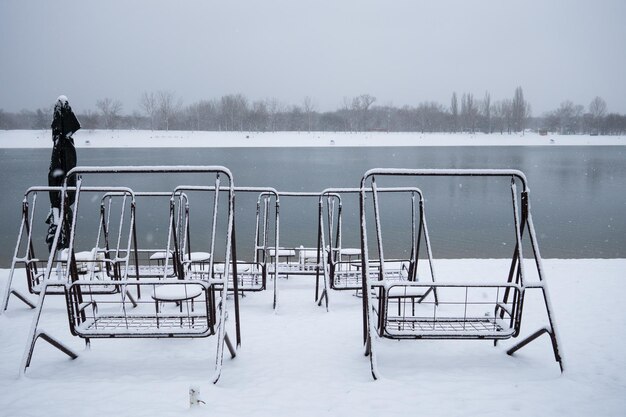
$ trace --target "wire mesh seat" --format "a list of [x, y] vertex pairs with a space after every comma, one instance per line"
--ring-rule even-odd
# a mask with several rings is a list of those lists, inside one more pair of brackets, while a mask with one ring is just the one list
[[215, 298], [214, 290], [209, 282], [196, 280], [156, 280], [144, 279], [139, 284], [133, 283], [133, 287], [139, 285], [144, 289], [142, 293], [152, 295], [139, 300], [133, 308], [124, 296], [125, 292], [121, 291], [116, 294], [105, 296], [84, 295], [84, 291], [106, 283], [94, 283], [87, 281], [75, 281], [66, 288], [71, 333], [84, 338], [128, 338], [149, 336], [153, 338], [164, 337], [206, 337], [215, 334], [215, 316], [214, 312]]

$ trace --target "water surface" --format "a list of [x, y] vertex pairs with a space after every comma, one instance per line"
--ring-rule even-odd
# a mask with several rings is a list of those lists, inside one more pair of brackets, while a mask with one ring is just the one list
[[[223, 165], [232, 170], [237, 186], [270, 186], [282, 191], [318, 191], [330, 187], [358, 187], [363, 172], [374, 167], [403, 168], [509, 168], [522, 170], [528, 178], [533, 215], [543, 256], [553, 258], [626, 258], [626, 160], [623, 147], [554, 147], [430, 147], [408, 148], [402, 147], [332, 148], [238, 148], [78, 149], [78, 156], [80, 165]], [[438, 257], [509, 257], [511, 248], [503, 248], [492, 218], [482, 215], [481, 205], [500, 198], [492, 189], [467, 184], [464, 190], [460, 185], [444, 185], [428, 191], [430, 198], [466, 198], [467, 205], [459, 211], [459, 219], [437, 218], [437, 209], [428, 212], [435, 253]], [[46, 184], [50, 149], [2, 149], [0, 153], [2, 157], [0, 190], [2, 197], [0, 232], [0, 267], [8, 267], [13, 253], [21, 212], [20, 202], [28, 186]], [[288, 245], [314, 245], [315, 202], [311, 201], [297, 201], [284, 198], [281, 205], [281, 241]], [[358, 231], [355, 224], [345, 231], [345, 246], [358, 246]], [[480, 242], [465, 239], [465, 231], [480, 230]], [[253, 219], [238, 219], [238, 225], [247, 234]], [[422, 181], [414, 184], [423, 187], [429, 184]], [[155, 189], [164, 185], [160, 181], [154, 184]], [[237, 236], [239, 242], [248, 238]]]

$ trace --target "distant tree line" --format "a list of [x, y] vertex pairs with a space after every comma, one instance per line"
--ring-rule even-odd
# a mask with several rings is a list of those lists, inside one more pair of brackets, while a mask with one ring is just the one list
[[[376, 97], [366, 94], [344, 99], [335, 111], [319, 111], [313, 99], [306, 96], [300, 104], [287, 105], [274, 98], [252, 101], [241, 94], [232, 94], [184, 105], [182, 99], [170, 91], [143, 92], [139, 100], [139, 110], [125, 115], [121, 101], [109, 98], [97, 99], [95, 111], [77, 112], [84, 129], [125, 129], [270, 132], [277, 131], [326, 131], [357, 132], [374, 131], [397, 132], [453, 132], [514, 133], [531, 129], [541, 133], [622, 135], [626, 133], [626, 115], [608, 112], [606, 102], [600, 97], [595, 97], [587, 107], [568, 101], [562, 102], [558, 108], [537, 117], [532, 117], [530, 104], [525, 100], [522, 88], [517, 86], [512, 98], [493, 101], [489, 92], [477, 99], [472, 93], [452, 94], [449, 105], [426, 101], [414, 106], [378, 105]], [[49, 129], [52, 111], [52, 107], [10, 113], [0, 110], [0, 129]]]

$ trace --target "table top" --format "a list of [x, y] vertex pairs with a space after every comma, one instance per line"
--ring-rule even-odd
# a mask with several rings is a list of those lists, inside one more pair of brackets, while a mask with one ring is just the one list
[[196, 284], [171, 284], [165, 285], [166, 284], [155, 287], [152, 298], [157, 301], [172, 301], [170, 302], [179, 301], [190, 300], [195, 298], [202, 294], [203, 290], [203, 286]]

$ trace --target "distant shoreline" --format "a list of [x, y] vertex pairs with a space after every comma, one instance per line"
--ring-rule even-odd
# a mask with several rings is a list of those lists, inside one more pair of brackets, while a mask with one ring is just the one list
[[[243, 132], [120, 130], [81, 130], [75, 134], [75, 143], [77, 148], [179, 148], [274, 147], [363, 147], [478, 146], [626, 146], [626, 136], [554, 135], [542, 136], [533, 132], [521, 134], [445, 133], [385, 132]], [[51, 148], [51, 130], [2, 130], [0, 134], [0, 149], [20, 148]]]

